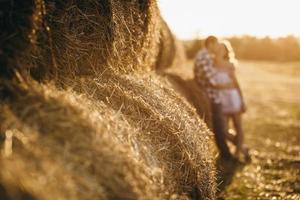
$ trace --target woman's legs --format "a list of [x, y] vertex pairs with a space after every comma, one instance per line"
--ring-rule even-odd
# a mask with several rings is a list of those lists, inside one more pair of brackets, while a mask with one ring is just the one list
[[236, 153], [235, 151], [236, 156], [239, 156], [240, 153], [243, 153], [246, 159], [246, 160], [250, 160], [250, 156], [248, 151], [249, 151], [247, 147], [244, 146], [244, 134], [242, 124], [242, 119], [241, 114], [234, 114], [232, 117], [233, 123], [234, 129], [235, 127], [236, 135], [236, 139], [235, 137], [236, 145]]
[[235, 145], [236, 145], [236, 138], [234, 134], [230, 133], [229, 124], [231, 118], [232, 120], [232, 116], [230, 115], [225, 115], [225, 123], [226, 127], [225, 125], [226, 131], [226, 139]]
[[[250, 161], [251, 159], [250, 155], [249, 154], [249, 150], [244, 144], [244, 134], [242, 126], [242, 119], [240, 114], [229, 114], [231, 115], [226, 115], [225, 120], [226, 135], [226, 139], [234, 145], [235, 145], [236, 149], [235, 156], [238, 157], [241, 152], [245, 157], [246, 161]], [[232, 120], [234, 129], [235, 129], [235, 134], [231, 133], [229, 128], [229, 124], [230, 120]]]
[[232, 114], [233, 125], [236, 132], [236, 155], [238, 156], [241, 151], [243, 143], [243, 131], [242, 126], [241, 115], [239, 114], [234, 114], [233, 116]]
[[214, 104], [213, 102], [211, 106], [212, 110], [212, 116], [213, 132], [215, 137], [215, 141], [218, 148], [222, 157], [230, 159], [232, 156], [226, 142], [226, 128], [225, 117], [222, 111], [222, 109], [221, 104]]

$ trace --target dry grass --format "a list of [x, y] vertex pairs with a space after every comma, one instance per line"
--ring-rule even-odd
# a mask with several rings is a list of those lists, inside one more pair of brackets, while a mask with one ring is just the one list
[[[6, 134], [1, 163], [2, 167], [0, 179], [3, 196], [8, 195], [10, 199], [22, 199], [24, 195], [30, 195], [36, 199], [184, 199], [188, 198], [215, 199], [214, 170], [210, 148], [210, 132], [194, 110], [175, 92], [167, 81], [148, 69], [158, 68], [163, 59], [171, 59], [170, 63], [163, 67], [178, 65], [177, 58], [181, 56], [179, 45], [162, 21], [155, 1], [136, 0], [132, 1], [110, 0], [101, 1], [89, 0], [82, 3], [72, 0], [63, 2], [51, 0], [45, 2], [36, 0], [33, 5], [47, 12], [42, 21], [38, 18], [36, 25], [29, 25], [20, 39], [26, 50], [23, 54], [18, 54], [19, 49], [9, 57], [11, 62], [3, 62], [5, 69], [9, 69], [12, 76], [8, 80], [1, 70], [1, 88], [1, 108], [0, 121], [2, 132]], [[36, 37], [30, 44], [27, 39], [30, 30], [34, 30]], [[173, 43], [160, 45], [162, 35]], [[170, 45], [176, 52], [166, 51]], [[30, 18], [35, 15], [30, 12], [25, 15]], [[36, 84], [32, 77], [42, 82]], [[8, 58], [6, 51], [1, 58]], [[6, 41], [9, 46], [11, 41]]]
[[[300, 148], [300, 95], [297, 91], [300, 86], [299, 74], [300, 70], [298, 63], [270, 62], [250, 61], [241, 61], [237, 69], [238, 75], [241, 81], [241, 85], [244, 90], [248, 111], [244, 117], [245, 140], [252, 150], [253, 160], [251, 164], [238, 166], [233, 175], [232, 180], [222, 193], [223, 198], [238, 199], [282, 199], [287, 200], [300, 199], [300, 156], [299, 152]], [[292, 70], [298, 73], [291, 73]]]

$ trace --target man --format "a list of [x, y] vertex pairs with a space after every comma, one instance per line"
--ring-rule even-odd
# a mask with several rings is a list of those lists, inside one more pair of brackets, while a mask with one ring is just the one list
[[224, 116], [222, 112], [221, 100], [219, 96], [218, 89], [234, 87], [231, 84], [227, 85], [219, 85], [214, 79], [214, 75], [216, 71], [214, 67], [214, 57], [219, 47], [219, 43], [217, 38], [213, 36], [209, 36], [205, 41], [205, 47], [197, 55], [195, 62], [194, 70], [195, 76], [196, 81], [204, 88], [207, 95], [210, 101], [212, 114], [212, 123], [215, 140], [217, 146], [220, 152], [220, 157], [231, 160], [232, 156], [226, 142], [226, 125]]

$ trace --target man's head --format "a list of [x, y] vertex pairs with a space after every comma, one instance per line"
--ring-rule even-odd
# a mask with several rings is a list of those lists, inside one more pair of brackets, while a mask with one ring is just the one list
[[210, 36], [206, 38], [205, 42], [205, 46], [207, 50], [213, 53], [217, 53], [215, 52], [217, 51], [219, 46], [218, 43], [219, 45], [218, 39], [214, 36]]

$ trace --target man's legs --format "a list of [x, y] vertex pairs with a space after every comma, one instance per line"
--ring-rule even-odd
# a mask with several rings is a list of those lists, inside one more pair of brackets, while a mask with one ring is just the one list
[[226, 142], [226, 130], [225, 117], [222, 112], [222, 109], [221, 104], [218, 104], [212, 103], [211, 107], [212, 109], [212, 122], [214, 135], [216, 144], [220, 152], [221, 156], [222, 157], [227, 158], [231, 158], [232, 156]]

